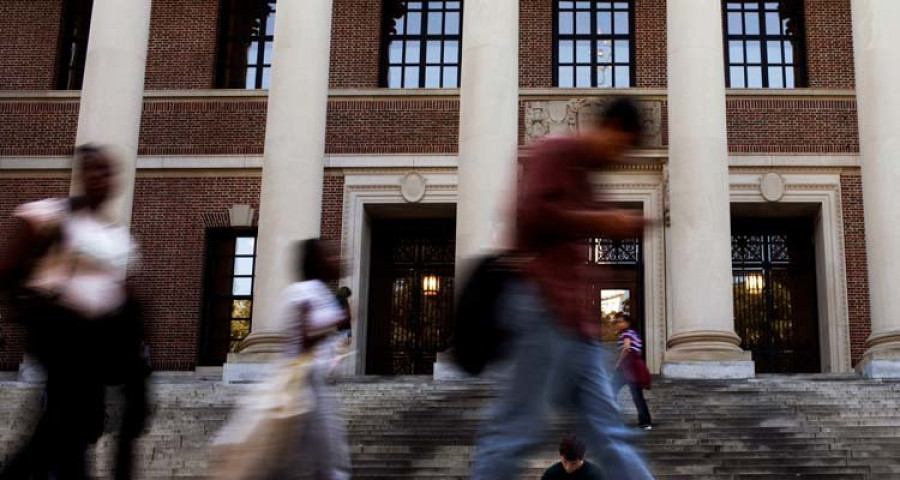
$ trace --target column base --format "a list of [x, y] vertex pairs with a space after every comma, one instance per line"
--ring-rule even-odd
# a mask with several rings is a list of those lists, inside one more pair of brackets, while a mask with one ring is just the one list
[[245, 347], [240, 353], [229, 353], [226, 363], [223, 367], [222, 380], [225, 384], [242, 383], [252, 383], [260, 381], [268, 373], [271, 363], [283, 353], [287, 336], [281, 331], [260, 331], [251, 333], [245, 341]]
[[755, 366], [750, 352], [740, 349], [740, 339], [734, 333], [714, 331], [701, 331], [675, 335], [669, 339], [668, 348], [664, 356], [661, 374], [667, 378], [697, 380], [732, 379], [754, 378], [755, 374]]
[[864, 377], [871, 379], [900, 379], [900, 333], [894, 332], [893, 333], [870, 338], [868, 342], [870, 347], [860, 362], [856, 365], [856, 371]]

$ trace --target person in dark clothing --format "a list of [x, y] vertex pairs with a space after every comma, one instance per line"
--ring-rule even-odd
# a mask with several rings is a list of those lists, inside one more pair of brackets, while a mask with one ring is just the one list
[[650, 374], [642, 358], [643, 342], [639, 334], [631, 328], [631, 317], [624, 313], [617, 316], [615, 325], [618, 335], [618, 344], [619, 356], [615, 367], [616, 375], [613, 385], [613, 392], [617, 394], [623, 386], [627, 384], [638, 413], [639, 426], [644, 430], [652, 430], [652, 421], [650, 412], [642, 391], [650, 387]]
[[586, 449], [583, 443], [573, 436], [564, 438], [560, 445], [559, 452], [561, 458], [559, 462], [547, 469], [540, 480], [601, 480], [604, 478], [599, 468], [593, 464], [584, 460]]
[[[141, 384], [145, 376], [140, 366], [140, 319], [126, 286], [126, 272], [135, 247], [127, 228], [110, 220], [107, 208], [115, 189], [115, 160], [107, 150], [95, 146], [80, 146], [75, 153], [76, 181], [80, 195], [69, 198], [51, 198], [20, 205], [13, 214], [19, 221], [8, 248], [0, 259], [0, 288], [12, 293], [18, 315], [28, 332], [29, 350], [43, 366], [47, 378], [42, 415], [30, 440], [0, 473], [1, 480], [53, 478], [57, 480], [82, 479], [87, 477], [86, 449], [103, 433], [105, 384], [126, 384], [126, 405], [123, 437], [128, 445], [120, 449], [116, 478], [130, 478], [130, 442], [142, 430], [146, 403]], [[134, 381], [134, 372], [141, 372], [139, 383]]]

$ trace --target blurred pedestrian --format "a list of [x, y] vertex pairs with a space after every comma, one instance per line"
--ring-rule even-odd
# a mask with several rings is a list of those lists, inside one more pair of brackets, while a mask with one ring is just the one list
[[603, 475], [599, 468], [593, 464], [585, 460], [586, 446], [574, 436], [566, 436], [561, 442], [559, 449], [560, 461], [546, 470], [540, 480], [603, 480]]
[[517, 206], [516, 250], [526, 261], [517, 280], [513, 280], [499, 300], [499, 321], [504, 330], [511, 333], [506, 354], [510, 369], [499, 397], [492, 406], [478, 443], [472, 478], [479, 480], [512, 479], [516, 477], [522, 457], [541, 442], [548, 406], [572, 409], [578, 414], [579, 437], [585, 441], [609, 477], [620, 480], [652, 478], [643, 461], [625, 439], [627, 431], [621, 421], [610, 385], [612, 353], [600, 345], [600, 326], [585, 304], [588, 282], [582, 267], [585, 263], [585, 240], [590, 237], [603, 236], [622, 238], [640, 235], [646, 222], [642, 217], [628, 211], [606, 208], [596, 202], [590, 173], [594, 170], [620, 162], [626, 152], [637, 144], [642, 128], [636, 104], [626, 99], [615, 99], [591, 122], [585, 122], [577, 136], [550, 138], [540, 143], [523, 163]]
[[276, 478], [309, 478], [317, 480], [342, 480], [350, 478], [350, 456], [345, 424], [334, 390], [326, 379], [344, 336], [337, 332], [339, 327], [346, 324], [346, 313], [335, 294], [327, 287], [326, 282], [337, 280], [340, 275], [340, 251], [329, 243], [314, 238], [299, 243], [298, 277], [302, 280], [287, 287], [282, 296], [282, 314], [289, 338], [287, 353], [291, 358], [306, 353], [311, 355], [313, 359], [306, 385], [311, 391], [315, 406], [312, 413], [305, 416], [293, 441], [293, 447], [288, 448], [287, 466]]
[[[130, 367], [140, 364], [140, 336], [136, 309], [131, 302], [126, 285], [127, 266], [136, 249], [126, 228], [111, 221], [103, 213], [114, 192], [116, 169], [114, 158], [104, 148], [83, 145], [76, 150], [75, 161], [81, 194], [70, 198], [51, 198], [21, 205], [13, 213], [20, 221], [0, 266], [0, 282], [12, 292], [20, 319], [27, 329], [30, 352], [36, 356], [46, 374], [44, 409], [32, 437], [0, 475], [2, 479], [49, 478], [64, 480], [86, 478], [86, 448], [102, 434], [104, 417], [104, 384], [109, 380], [122, 381], [132, 373]], [[127, 415], [134, 427], [136, 417], [143, 419], [143, 409], [135, 410], [135, 398], [141, 396], [132, 389]], [[110, 368], [110, 362], [122, 362], [114, 373]], [[133, 353], [134, 364], [122, 360]]]
[[616, 395], [624, 385], [628, 385], [634, 403], [638, 413], [639, 426], [644, 430], [652, 430], [652, 421], [650, 412], [643, 394], [643, 389], [649, 389], [651, 380], [649, 371], [642, 357], [643, 341], [639, 334], [631, 328], [631, 316], [621, 312], [616, 318], [616, 327], [618, 334], [618, 349], [619, 353], [615, 367], [616, 375], [613, 384], [613, 391]]

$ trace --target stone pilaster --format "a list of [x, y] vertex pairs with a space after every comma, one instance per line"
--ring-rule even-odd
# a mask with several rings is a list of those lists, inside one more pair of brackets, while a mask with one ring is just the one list
[[871, 310], [872, 333], [868, 341], [869, 349], [856, 369], [869, 378], [900, 378], [900, 224], [897, 220], [896, 208], [900, 203], [900, 156], [900, 90], [897, 86], [900, 81], [900, 55], [897, 50], [900, 40], [900, 2], [889, 0], [852, 0], [852, 10], [861, 161]]
[[259, 376], [261, 364], [280, 351], [283, 335], [277, 312], [279, 296], [283, 288], [293, 281], [295, 261], [291, 247], [300, 240], [319, 236], [324, 168], [325, 137], [329, 79], [332, 0], [279, 1], [276, 19], [271, 84], [269, 91], [255, 280], [252, 330], [246, 342], [246, 348], [241, 354], [231, 355], [224, 371], [225, 382], [252, 380]]
[[[119, 188], [117, 196], [110, 204], [108, 213], [110, 217], [126, 225], [130, 223], [135, 180], [136, 165], [142, 108], [152, 0], [95, 0], [93, 6], [79, 114], [76, 144], [94, 143], [110, 148], [119, 161]], [[73, 189], [77, 188], [77, 182], [73, 182]]]
[[731, 254], [727, 136], [721, 6], [720, 0], [693, 0], [689, 2], [667, 2], [668, 36], [669, 179], [671, 227], [667, 236], [670, 244], [671, 307], [669, 336], [662, 371], [665, 376], [679, 378], [741, 378], [754, 376], [754, 367], [749, 354], [740, 348], [740, 338], [734, 333]]

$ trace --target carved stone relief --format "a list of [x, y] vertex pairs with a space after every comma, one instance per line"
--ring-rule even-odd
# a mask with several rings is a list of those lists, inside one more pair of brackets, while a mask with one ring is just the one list
[[[582, 98], [569, 100], [534, 101], [525, 103], [525, 135], [526, 143], [530, 143], [547, 135], [566, 134], [576, 132], [581, 124], [599, 114], [610, 100], [609, 98]], [[641, 110], [644, 127], [643, 146], [653, 148], [662, 146], [662, 138], [661, 101], [637, 101], [638, 106]]]

